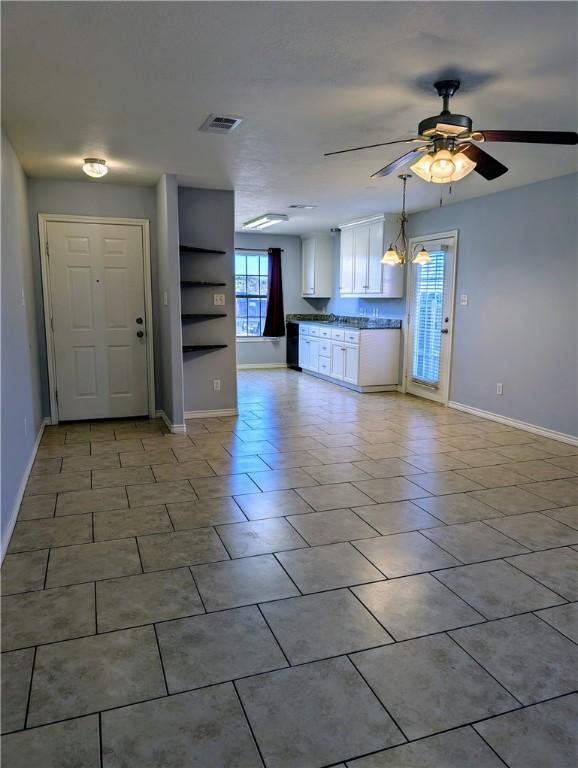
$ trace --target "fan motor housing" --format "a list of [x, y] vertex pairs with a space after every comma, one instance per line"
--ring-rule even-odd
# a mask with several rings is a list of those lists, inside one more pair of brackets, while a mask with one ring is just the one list
[[458, 136], [464, 133], [471, 133], [473, 124], [472, 119], [468, 116], [446, 112], [426, 118], [419, 123], [418, 128], [418, 135], [427, 137], [431, 137], [437, 133], [441, 133]]

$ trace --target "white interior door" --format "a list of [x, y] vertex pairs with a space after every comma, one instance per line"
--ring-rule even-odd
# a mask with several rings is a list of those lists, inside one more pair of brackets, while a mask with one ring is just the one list
[[425, 239], [411, 239], [409, 251], [411, 255], [422, 243], [429, 253], [431, 261], [426, 266], [409, 263], [408, 278], [408, 304], [406, 358], [406, 392], [444, 403], [448, 402], [451, 358], [451, 344], [453, 324], [455, 271], [457, 234], [451, 233], [446, 235], [432, 236]]
[[148, 386], [144, 266], [141, 227], [124, 224], [108, 224], [76, 222], [47, 222], [48, 257], [58, 414], [60, 420], [92, 419], [139, 416], [148, 414]]

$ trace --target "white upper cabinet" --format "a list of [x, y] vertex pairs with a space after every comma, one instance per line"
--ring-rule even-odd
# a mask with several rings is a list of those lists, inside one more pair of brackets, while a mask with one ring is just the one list
[[354, 230], [350, 229], [342, 230], [341, 237], [340, 266], [340, 276], [339, 289], [341, 294], [353, 294], [353, 266], [354, 262], [353, 253]]
[[319, 297], [328, 298], [332, 296], [332, 246], [333, 242], [331, 235], [315, 235], [302, 238], [302, 297], [313, 298]]
[[404, 268], [399, 266], [381, 265], [381, 259], [385, 249], [397, 234], [398, 218], [394, 216], [380, 216], [349, 224], [341, 225], [340, 265], [340, 295], [347, 296], [377, 298], [401, 298], [404, 292]]

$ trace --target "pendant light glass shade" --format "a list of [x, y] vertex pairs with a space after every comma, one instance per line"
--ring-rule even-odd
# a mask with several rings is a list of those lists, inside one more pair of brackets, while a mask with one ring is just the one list
[[396, 266], [402, 263], [402, 259], [396, 247], [392, 244], [390, 244], [389, 248], [384, 254], [381, 260], [381, 264]]
[[462, 152], [457, 152], [453, 154], [448, 150], [442, 149], [437, 152], [421, 156], [418, 161], [411, 166], [411, 170], [415, 172], [418, 176], [428, 182], [439, 183], [447, 183], [461, 180], [475, 169], [476, 163], [471, 160]]
[[425, 265], [430, 264], [431, 258], [427, 250], [422, 246], [420, 250], [414, 257], [412, 261], [414, 264], [421, 265]]

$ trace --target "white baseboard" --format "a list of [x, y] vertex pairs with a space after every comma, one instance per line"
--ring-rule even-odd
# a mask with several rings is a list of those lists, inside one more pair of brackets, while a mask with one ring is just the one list
[[255, 363], [253, 364], [238, 364], [237, 367], [238, 370], [263, 369], [283, 368], [287, 368], [287, 363]]
[[44, 432], [45, 426], [51, 423], [51, 418], [45, 418], [41, 423], [30, 457], [23, 475], [13, 507], [6, 533], [1, 543], [0, 562], [3, 562], [17, 519], [20, 507], [33, 464], [35, 460], [42, 436]]
[[578, 437], [545, 428], [518, 420], [510, 418], [462, 404], [456, 402], [450, 401], [448, 407], [509, 426], [536, 434], [543, 437], [574, 445], [578, 445]]
[[161, 418], [171, 433], [176, 434], [186, 434], [186, 425], [184, 424], [176, 425], [171, 423], [166, 414], [161, 410], [157, 410], [155, 414], [157, 418]]
[[233, 416], [238, 416], [238, 411], [237, 407], [232, 409], [205, 410], [195, 411], [185, 411], [184, 415], [185, 419], [196, 419], [209, 418]]

